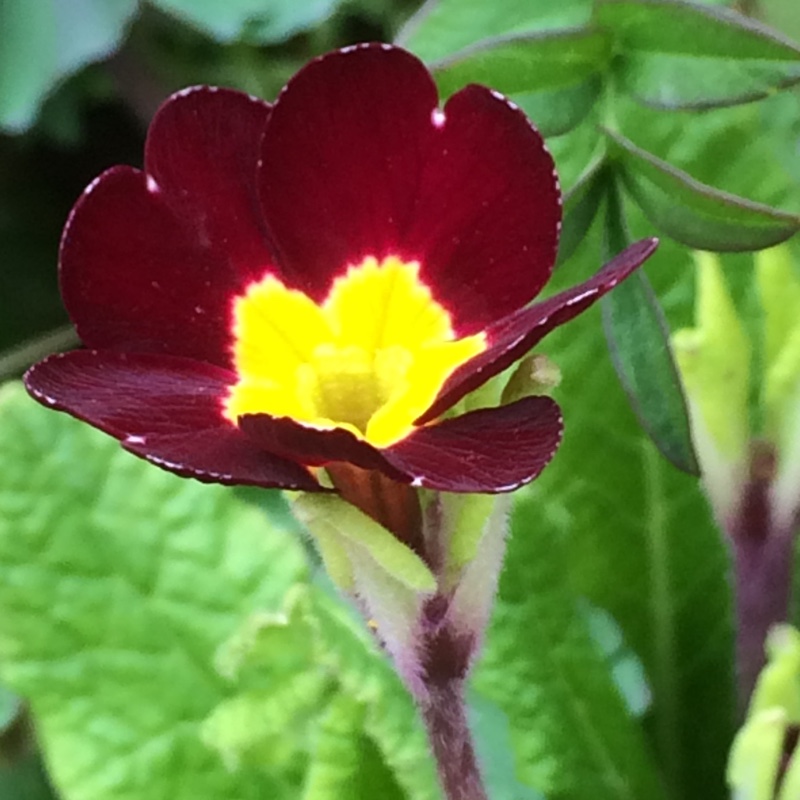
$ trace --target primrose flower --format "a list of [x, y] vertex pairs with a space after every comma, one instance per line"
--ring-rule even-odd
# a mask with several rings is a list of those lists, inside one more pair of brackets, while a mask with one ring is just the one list
[[333, 52], [310, 63], [291, 80], [273, 105], [227, 88], [197, 87], [176, 93], [157, 112], [147, 136], [144, 171], [123, 165], [109, 169], [88, 186], [68, 218], [59, 256], [63, 299], [86, 349], [50, 357], [32, 368], [24, 379], [33, 398], [86, 421], [120, 440], [125, 449], [173, 472], [213, 482], [321, 491], [316, 468], [342, 462], [405, 484], [455, 492], [503, 492], [535, 478], [556, 451], [562, 430], [558, 406], [548, 397], [525, 397], [508, 405], [442, 418], [459, 400], [520, 358], [549, 331], [581, 312], [640, 265], [656, 246], [653, 240], [636, 243], [585, 283], [535, 306], [526, 306], [549, 280], [556, 254], [561, 211], [557, 177], [541, 137], [515, 105], [484, 86], [468, 86], [439, 107], [435, 84], [419, 59], [394, 46], [370, 44]]

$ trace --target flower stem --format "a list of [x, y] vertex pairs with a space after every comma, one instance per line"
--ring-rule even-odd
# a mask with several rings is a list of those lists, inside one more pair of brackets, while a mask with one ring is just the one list
[[456, 679], [428, 687], [428, 697], [421, 709], [435, 759], [441, 784], [447, 800], [487, 800], [488, 796], [483, 785], [467, 721], [463, 681]]
[[766, 662], [765, 643], [771, 626], [788, 620], [791, 596], [794, 541], [793, 532], [775, 524], [770, 492], [774, 470], [774, 455], [766, 448], [756, 445], [751, 456], [750, 476], [744, 488], [742, 501], [736, 517], [727, 525], [732, 545], [735, 577], [736, 615], [736, 655], [738, 690], [740, 709], [744, 712], [760, 672]]
[[451, 598], [437, 594], [425, 604], [422, 617], [421, 666], [420, 674], [422, 691], [416, 696], [422, 715], [446, 800], [487, 800], [488, 796], [484, 788], [468, 723], [464, 689], [471, 662], [476, 652], [476, 639], [474, 633], [461, 631], [449, 615]]
[[738, 692], [741, 710], [745, 710], [759, 674], [766, 662], [764, 647], [769, 630], [773, 625], [788, 620], [791, 589], [793, 537], [785, 533], [774, 533], [765, 537], [749, 536], [736, 537], [733, 543], [736, 587], [736, 649]]

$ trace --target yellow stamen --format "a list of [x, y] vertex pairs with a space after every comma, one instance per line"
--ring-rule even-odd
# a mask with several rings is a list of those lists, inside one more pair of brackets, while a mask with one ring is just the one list
[[429, 408], [448, 376], [459, 366], [485, 349], [485, 335], [481, 333], [456, 340], [447, 311], [433, 299], [429, 288], [419, 279], [419, 264], [389, 257], [380, 262], [371, 256], [335, 280], [327, 298], [320, 306], [300, 291], [289, 289], [270, 274], [235, 300], [233, 312], [234, 362], [239, 378], [225, 402], [224, 415], [235, 424], [243, 414], [264, 413], [279, 417], [286, 416], [320, 429], [343, 427], [378, 447], [386, 447], [406, 437], [413, 429], [413, 421]]

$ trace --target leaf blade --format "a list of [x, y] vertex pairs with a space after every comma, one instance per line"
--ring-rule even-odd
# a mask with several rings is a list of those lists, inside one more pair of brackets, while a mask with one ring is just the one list
[[229, 692], [212, 667], [213, 653], [245, 609], [273, 605], [305, 568], [297, 542], [268, 526], [259, 511], [238, 502], [230, 491], [179, 479], [125, 453], [115, 441], [66, 416], [56, 414], [33, 403], [15, 383], [0, 391], [0, 559], [5, 569], [0, 588], [0, 672], [8, 686], [29, 698], [55, 783], [67, 800], [98, 800], [112, 796], [124, 800], [200, 800], [231, 796], [254, 800], [275, 787], [253, 771], [230, 772], [198, 736], [203, 719]]
[[622, 177], [625, 186], [652, 223], [668, 235], [689, 247], [720, 252], [734, 252], [761, 249], [784, 241], [800, 229], [800, 216], [780, 211], [769, 206], [742, 198], [706, 185], [637, 146], [619, 133], [603, 128], [612, 152], [617, 156], [623, 168]]
[[594, 21], [614, 32], [623, 54], [618, 66], [622, 87], [641, 103], [659, 108], [694, 109], [719, 107], [747, 102], [763, 97], [800, 81], [800, 47], [766, 27], [731, 10], [672, 0], [601, 0], [595, 8]]

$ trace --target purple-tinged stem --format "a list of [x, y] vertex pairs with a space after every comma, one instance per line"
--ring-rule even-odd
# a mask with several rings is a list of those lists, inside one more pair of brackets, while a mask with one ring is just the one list
[[428, 685], [428, 698], [421, 710], [436, 763], [441, 784], [447, 800], [489, 800], [483, 785], [467, 721], [463, 681], [455, 679], [441, 684]]
[[791, 595], [794, 540], [793, 531], [776, 527], [771, 500], [771, 487], [775, 469], [774, 454], [767, 446], [756, 445], [752, 454], [749, 478], [744, 488], [742, 500], [736, 515], [727, 526], [733, 551], [736, 604], [736, 652], [738, 691], [740, 710], [745, 710], [760, 672], [766, 662], [765, 643], [771, 626], [788, 620]]
[[772, 626], [788, 619], [791, 594], [793, 537], [784, 532], [760, 538], [743, 536], [733, 540], [736, 587], [736, 649], [738, 692], [741, 710], [746, 708], [759, 674], [766, 662], [765, 645], [768, 632]]
[[487, 800], [467, 718], [464, 687], [470, 664], [475, 652], [476, 640], [474, 634], [458, 631], [449, 616], [451, 598], [437, 594], [426, 603], [423, 614], [421, 651], [424, 655], [421, 673], [425, 694], [416, 698], [422, 713], [432, 751], [435, 759], [441, 784], [447, 800]]
[[[452, 587], [444, 590], [440, 582], [440, 591], [422, 601], [419, 618], [414, 621], [417, 635], [410, 644], [409, 653], [393, 653], [396, 668], [420, 709], [446, 800], [489, 800], [483, 784], [468, 723], [464, 687], [470, 666], [479, 644], [480, 635], [454, 613], [454, 593]], [[343, 498], [388, 529], [402, 542], [418, 554], [436, 574], [444, 569], [446, 543], [442, 537], [442, 511], [440, 502], [431, 503], [424, 518], [418, 493], [410, 486], [398, 483], [378, 473], [341, 464], [327, 466], [328, 474]]]

